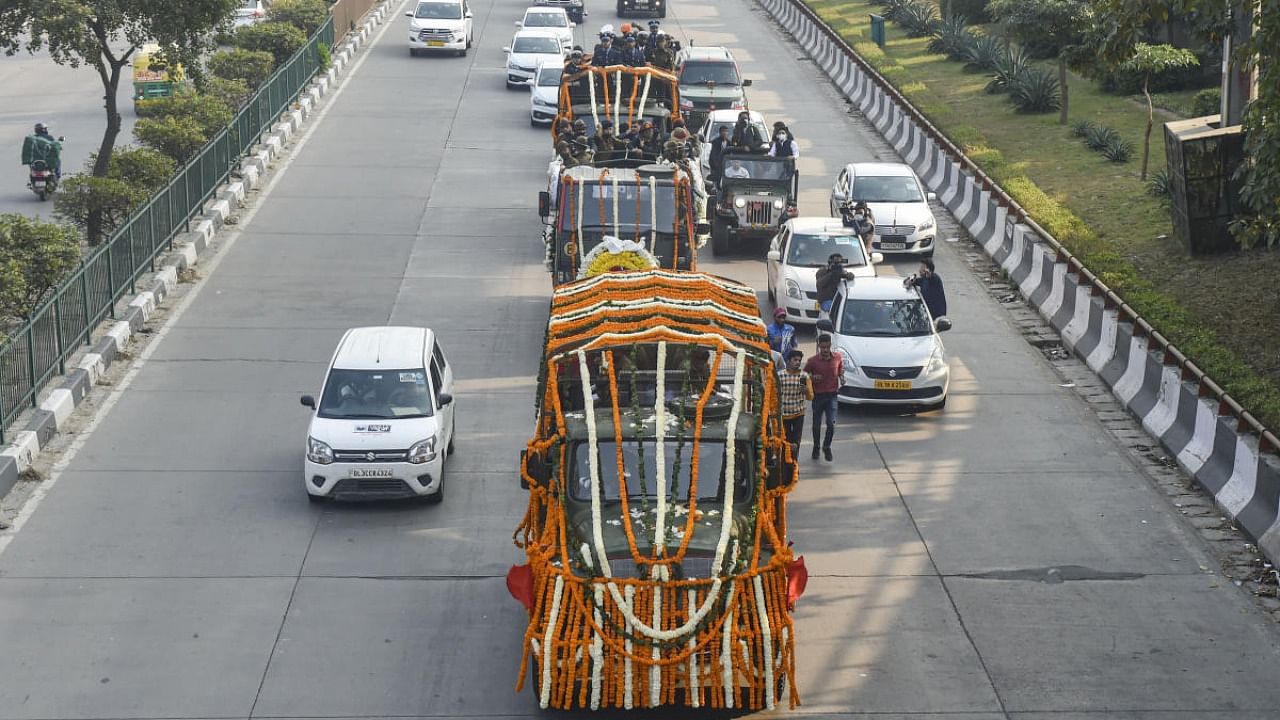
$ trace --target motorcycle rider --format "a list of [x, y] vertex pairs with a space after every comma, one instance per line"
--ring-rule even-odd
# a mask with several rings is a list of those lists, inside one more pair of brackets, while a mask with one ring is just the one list
[[48, 127], [43, 123], [34, 124], [34, 131], [31, 143], [24, 143], [23, 164], [30, 165], [33, 160], [42, 160], [53, 173], [56, 179], [61, 180], [61, 161], [60, 157], [61, 143], [49, 133]]

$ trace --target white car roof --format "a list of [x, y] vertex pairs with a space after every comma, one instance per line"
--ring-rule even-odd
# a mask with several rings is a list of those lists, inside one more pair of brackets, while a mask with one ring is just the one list
[[[713, 123], [736, 123], [737, 117], [742, 110], [722, 109], [712, 111], [708, 114], [706, 122]], [[751, 122], [764, 123], [763, 115], [757, 111], [748, 111]]]
[[729, 50], [722, 46], [690, 46], [682, 49], [680, 53], [682, 62], [692, 60], [710, 60], [732, 62], [733, 57]]
[[333, 367], [343, 369], [389, 370], [422, 368], [427, 349], [434, 341], [434, 334], [429, 328], [402, 326], [356, 327], [347, 331], [340, 343], [333, 362]]
[[813, 234], [823, 233], [849, 235], [854, 234], [853, 229], [845, 226], [840, 218], [816, 216], [801, 216], [787, 220], [784, 225], [790, 228], [794, 233]]
[[879, 277], [860, 277], [853, 281], [848, 281], [844, 283], [846, 298], [851, 299], [874, 300], [897, 300], [918, 299], [920, 295], [913, 289], [904, 288], [902, 277], [881, 276]]
[[526, 9], [523, 17], [527, 17], [531, 14], [547, 14], [568, 15], [565, 9], [561, 7], [547, 6], [533, 6]]
[[914, 171], [908, 165], [901, 163], [850, 163], [847, 168], [857, 176], [900, 176], [915, 177]]
[[520, 29], [515, 32], [513, 39], [524, 37], [544, 37], [559, 40], [559, 33], [553, 29], [543, 28], [530, 28], [526, 29]]

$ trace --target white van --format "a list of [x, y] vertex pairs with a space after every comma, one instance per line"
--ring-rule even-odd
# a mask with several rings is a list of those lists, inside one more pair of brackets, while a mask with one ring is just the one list
[[467, 0], [418, 0], [414, 9], [405, 13], [410, 19], [409, 28], [409, 48], [411, 56], [415, 56], [421, 51], [453, 51], [460, 55], [465, 56], [473, 41], [473, 16]]
[[443, 500], [443, 464], [452, 451], [454, 430], [453, 374], [433, 331], [427, 328], [383, 326], [350, 329], [344, 334], [330, 363], [318, 404], [314, 396], [302, 395], [301, 404], [313, 409], [305, 447], [304, 482], [309, 499], [387, 499], [419, 497], [433, 503]]

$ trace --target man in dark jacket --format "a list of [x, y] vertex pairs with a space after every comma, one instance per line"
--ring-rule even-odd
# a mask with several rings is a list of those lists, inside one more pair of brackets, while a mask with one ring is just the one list
[[817, 299], [823, 313], [830, 314], [831, 304], [838, 291], [842, 280], [852, 280], [854, 276], [853, 272], [845, 268], [845, 258], [839, 253], [832, 253], [828, 259], [828, 263], [817, 271], [815, 275], [817, 295]]
[[612, 34], [602, 33], [600, 36], [600, 42], [595, 46], [592, 57], [591, 64], [595, 67], [605, 67], [612, 64], [617, 64], [610, 61], [615, 59]]
[[936, 274], [933, 258], [923, 258], [918, 272], [904, 280], [904, 287], [914, 287], [918, 290], [931, 315], [934, 319], [945, 316], [947, 312], [947, 308], [943, 283], [942, 279]]
[[651, 34], [651, 41], [653, 48], [649, 50], [648, 56], [649, 64], [656, 68], [668, 71], [673, 71], [675, 62], [675, 54], [670, 45], [670, 37], [664, 33], [657, 35], [656, 41]]
[[710, 146], [708, 180], [718, 184], [723, 174], [725, 158], [725, 151], [731, 146], [730, 129], [729, 125], [720, 125], [718, 136], [711, 141]]

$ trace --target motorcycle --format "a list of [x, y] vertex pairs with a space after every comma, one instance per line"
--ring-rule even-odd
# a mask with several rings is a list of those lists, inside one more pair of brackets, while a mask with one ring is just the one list
[[38, 195], [42, 202], [57, 189], [58, 180], [53, 170], [49, 169], [44, 161], [37, 160], [30, 163], [29, 180], [28, 187]]

